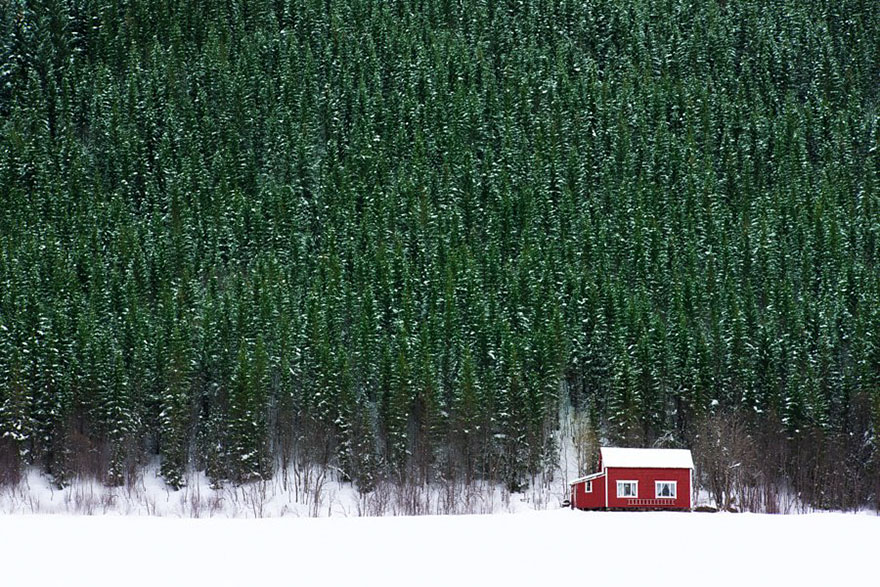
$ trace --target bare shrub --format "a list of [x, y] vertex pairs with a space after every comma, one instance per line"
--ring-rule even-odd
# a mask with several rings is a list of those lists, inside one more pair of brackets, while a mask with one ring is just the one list
[[179, 510], [181, 516], [192, 518], [201, 518], [205, 516], [212, 517], [218, 513], [222, 508], [223, 499], [219, 492], [209, 489], [207, 495], [203, 496], [201, 483], [195, 482], [188, 482], [183, 490], [179, 491]]
[[593, 426], [588, 413], [583, 411], [572, 416], [570, 429], [572, 443], [574, 448], [578, 474], [583, 475], [589, 473], [593, 465], [597, 462], [599, 445], [598, 436]]
[[113, 491], [103, 490], [100, 496], [100, 500], [101, 510], [103, 514], [107, 514], [109, 512], [114, 511], [116, 507], [117, 497]]
[[100, 503], [100, 498], [95, 493], [94, 485], [90, 482], [81, 482], [73, 485], [70, 490], [65, 495], [65, 502], [67, 511], [84, 515], [94, 515], [96, 512]]
[[360, 494], [358, 502], [357, 511], [359, 516], [380, 516], [384, 515], [389, 511], [391, 502], [391, 489], [390, 484], [386, 481], [382, 481], [377, 483], [371, 492]]
[[455, 479], [447, 479], [442, 481], [439, 487], [438, 500], [438, 513], [445, 514], [456, 514], [467, 513], [473, 501], [474, 494], [473, 489], [476, 483], [469, 483], [459, 482]]
[[21, 472], [19, 452], [17, 444], [10, 438], [4, 438], [0, 437], [0, 487], [17, 485], [21, 479]]
[[431, 513], [431, 499], [430, 492], [427, 485], [404, 481], [394, 484], [394, 499], [392, 511], [395, 515], [425, 515]]
[[181, 515], [192, 518], [197, 519], [202, 517], [203, 509], [203, 503], [201, 499], [200, 493], [198, 490], [194, 491], [184, 490], [179, 492], [179, 504]]
[[258, 480], [242, 486], [243, 503], [247, 506], [251, 514], [256, 518], [260, 518], [264, 517], [264, 512], [267, 501], [267, 493], [269, 482], [265, 480]]
[[540, 487], [533, 486], [529, 493], [528, 501], [535, 510], [546, 510], [548, 506], [548, 493]]
[[735, 412], [728, 413], [720, 411], [707, 415], [697, 426], [697, 432], [693, 441], [697, 479], [702, 481], [710, 493], [718, 508], [729, 510], [737, 506], [737, 494], [743, 492], [744, 487], [753, 483], [751, 476], [757, 455], [754, 441], [744, 420]]
[[107, 443], [94, 440], [86, 434], [73, 430], [69, 436], [68, 468], [74, 478], [85, 479], [95, 479], [104, 484], [107, 480], [107, 473], [109, 469], [109, 452]]
[[145, 494], [144, 497], [143, 502], [147, 514], [153, 516], [158, 515], [157, 506], [155, 498], [149, 495]]
[[318, 467], [298, 465], [294, 467], [295, 489], [298, 497], [297, 501], [309, 507], [309, 515], [313, 517], [318, 517], [322, 508], [324, 496], [323, 496], [327, 479], [328, 470], [323, 467]]

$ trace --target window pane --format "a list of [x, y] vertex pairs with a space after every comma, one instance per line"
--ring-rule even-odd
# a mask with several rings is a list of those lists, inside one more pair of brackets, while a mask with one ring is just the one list
[[630, 481], [618, 481], [617, 486], [617, 493], [618, 497], [637, 497], [637, 483]]
[[657, 481], [656, 484], [656, 493], [657, 497], [674, 498], [676, 497], [676, 486], [675, 482], [668, 482], [670, 481], [662, 482]]

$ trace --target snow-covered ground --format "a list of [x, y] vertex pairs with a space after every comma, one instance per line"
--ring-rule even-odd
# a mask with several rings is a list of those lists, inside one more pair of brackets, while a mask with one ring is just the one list
[[361, 495], [350, 482], [341, 482], [339, 471], [332, 467], [321, 469], [291, 462], [285, 467], [277, 466], [272, 479], [238, 485], [229, 483], [219, 488], [213, 487], [203, 471], [192, 471], [187, 474], [184, 487], [179, 490], [170, 489], [161, 476], [158, 458], [135, 472], [122, 487], [108, 487], [94, 479], [74, 477], [62, 490], [35, 467], [28, 468], [19, 484], [13, 486], [0, 486], [0, 514], [42, 514], [123, 515], [198, 518], [346, 517], [400, 515], [480, 514], [509, 513], [557, 508], [569, 494], [568, 480], [579, 476], [570, 416], [560, 416], [559, 463], [552, 476], [529, 479], [528, 488], [522, 493], [511, 493], [499, 484], [477, 481], [468, 486], [439, 481], [429, 486], [404, 486], [381, 484], [369, 494]]
[[738, 514], [667, 513], [588, 513], [557, 509], [546, 511], [478, 516], [377, 517], [373, 518], [181, 519], [148, 517], [16, 515], [0, 517], [0, 584], [11, 587], [44, 585], [87, 586], [120, 585], [346, 585], [414, 586], [521, 585], [713, 585], [876, 585], [880, 518], [872, 515], [820, 514], [781, 516]]
[[189, 474], [185, 487], [175, 491], [165, 484], [158, 471], [158, 462], [138, 472], [140, 476], [121, 487], [108, 487], [93, 479], [75, 479], [63, 489], [58, 489], [49, 478], [32, 468], [17, 486], [0, 486], [0, 514], [47, 514], [120, 515], [199, 518], [347, 517], [395, 515], [483, 514], [516, 512], [557, 508], [567, 496], [567, 484], [561, 479], [543, 483], [537, 481], [524, 493], [511, 494], [499, 485], [479, 482], [470, 486], [442, 484], [427, 486], [402, 486], [382, 484], [369, 494], [360, 495], [351, 483], [340, 481], [334, 470], [311, 469], [280, 471], [271, 479], [238, 485], [230, 483], [215, 489], [202, 472]]

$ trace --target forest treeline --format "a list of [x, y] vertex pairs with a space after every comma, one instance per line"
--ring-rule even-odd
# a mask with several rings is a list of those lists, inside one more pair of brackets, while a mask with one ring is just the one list
[[264, 478], [293, 462], [334, 468], [366, 493], [380, 481], [495, 480], [515, 491], [558, 465], [561, 415], [585, 418], [593, 436], [621, 446], [695, 446], [707, 487], [739, 482], [766, 495], [789, 491], [817, 507], [880, 506], [880, 196], [878, 190], [880, 7], [871, 0], [578, 0], [9, 0], [0, 14], [0, 482], [14, 482], [25, 466], [36, 465], [60, 485], [87, 473], [115, 485], [158, 454], [166, 483], [177, 488], [189, 470], [204, 470], [216, 484]]

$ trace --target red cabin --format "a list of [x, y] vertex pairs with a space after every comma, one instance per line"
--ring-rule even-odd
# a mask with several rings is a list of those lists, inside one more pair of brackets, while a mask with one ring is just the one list
[[600, 451], [599, 471], [571, 482], [571, 507], [581, 509], [669, 509], [690, 510], [693, 506], [693, 474], [694, 466], [690, 449], [647, 449], [602, 447]]

